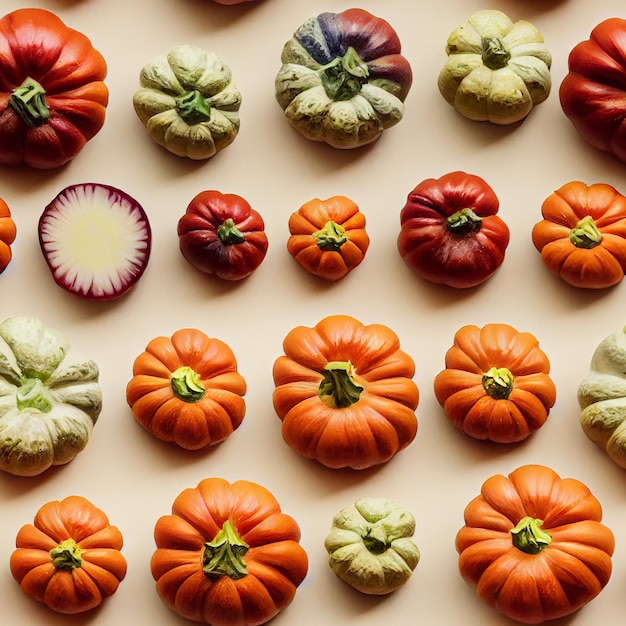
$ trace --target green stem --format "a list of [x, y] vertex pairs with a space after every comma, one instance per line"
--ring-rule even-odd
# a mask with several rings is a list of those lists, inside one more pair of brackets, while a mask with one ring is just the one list
[[369, 552], [375, 555], [379, 555], [384, 553], [388, 548], [388, 544], [384, 541], [378, 538], [372, 536], [368, 533], [363, 539], [363, 543]]
[[211, 109], [205, 98], [197, 89], [186, 93], [176, 98], [176, 108], [179, 114], [188, 125], [195, 125], [209, 120], [211, 116]]
[[513, 545], [520, 550], [528, 554], [537, 554], [551, 544], [552, 538], [548, 532], [541, 529], [544, 520], [537, 519], [530, 516], [522, 518], [519, 522], [510, 532], [512, 536]]
[[72, 570], [81, 567], [82, 563], [81, 555], [83, 551], [78, 546], [74, 540], [70, 538], [63, 541], [56, 547], [49, 551], [54, 567], [61, 570]]
[[369, 71], [367, 65], [362, 61], [353, 47], [349, 47], [345, 55], [337, 58], [319, 70], [323, 86], [324, 86], [326, 93], [331, 100], [337, 101], [348, 100], [360, 93], [363, 84], [367, 82], [369, 75]]
[[323, 229], [316, 231], [313, 235], [319, 248], [325, 251], [338, 251], [343, 244], [347, 241], [347, 237], [345, 234], [346, 229], [333, 221], [328, 221], [325, 225]]
[[505, 49], [501, 40], [496, 37], [491, 38], [484, 38], [482, 41], [483, 52], [482, 53], [482, 58], [484, 65], [490, 69], [495, 70], [505, 67], [511, 58], [510, 53]]
[[232, 218], [228, 218], [217, 228], [217, 235], [221, 242], [227, 245], [239, 244], [245, 242], [245, 237], [236, 226]]
[[222, 528], [212, 541], [205, 543], [202, 561], [202, 568], [205, 575], [210, 578], [212, 577], [227, 576], [234, 580], [247, 576], [247, 567], [243, 559], [249, 547], [238, 535], [230, 520], [226, 520]]
[[201, 384], [200, 374], [196, 372], [189, 366], [183, 366], [174, 371], [170, 376], [170, 382], [172, 391], [176, 397], [186, 402], [192, 403], [200, 401], [203, 397], [205, 393], [205, 387]]
[[45, 91], [41, 85], [29, 76], [20, 86], [14, 89], [9, 98], [9, 106], [18, 114], [25, 124], [31, 127], [36, 127], [46, 123], [50, 116], [50, 112], [45, 100]]
[[39, 378], [30, 378], [16, 390], [16, 405], [19, 410], [28, 409], [36, 409], [42, 412], [47, 413], [51, 411], [53, 407], [53, 402], [44, 383]]
[[475, 213], [471, 208], [464, 208], [447, 217], [445, 222], [447, 229], [457, 236], [462, 237], [480, 230], [482, 223], [482, 218]]
[[500, 368], [492, 367], [489, 371], [483, 374], [482, 381], [483, 388], [488, 395], [495, 399], [507, 399], [512, 391], [514, 380], [512, 373], [506, 368]]
[[586, 216], [579, 221], [575, 227], [570, 230], [569, 234], [569, 238], [572, 244], [577, 247], [580, 248], [590, 249], [600, 244], [602, 240], [602, 236], [594, 220], [591, 216]]
[[358, 401], [364, 388], [355, 383], [352, 378], [352, 373], [353, 369], [350, 361], [344, 362], [337, 361], [328, 363], [325, 368], [324, 377], [319, 386], [318, 391], [318, 395], [325, 404], [331, 408], [346, 408]]

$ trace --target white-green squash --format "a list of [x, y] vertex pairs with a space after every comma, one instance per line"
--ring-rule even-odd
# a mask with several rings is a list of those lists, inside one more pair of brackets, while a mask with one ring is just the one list
[[578, 400], [581, 410], [581, 426], [587, 437], [607, 453], [609, 457], [621, 467], [626, 468], [626, 326], [606, 337], [596, 348], [591, 359], [590, 370], [578, 387]]
[[0, 470], [19, 476], [32, 476], [40, 474], [52, 466], [66, 464], [86, 447], [102, 407], [102, 393], [98, 382], [99, 371], [95, 361], [82, 358], [70, 351], [70, 344], [61, 332], [44, 327], [40, 319], [27, 317], [11, 317], [0, 323]]

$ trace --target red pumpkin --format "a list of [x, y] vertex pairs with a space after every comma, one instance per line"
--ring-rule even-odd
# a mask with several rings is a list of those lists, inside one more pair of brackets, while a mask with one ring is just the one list
[[265, 488], [253, 482], [242, 480], [230, 483], [220, 478], [203, 479], [195, 488], [184, 489], [174, 501], [171, 514], [161, 517], [156, 523], [154, 536], [157, 548], [151, 560], [151, 569], [159, 596], [168, 607], [186, 619], [215, 626], [258, 626], [270, 620], [291, 603], [298, 587], [307, 575], [308, 558], [300, 543], [300, 530], [295, 520], [283, 512], [274, 496]]
[[103, 81], [107, 72], [106, 62], [85, 35], [67, 26], [54, 14], [44, 9], [26, 8], [14, 11], [0, 19], [0, 48], [1, 52], [0, 75], [0, 163], [10, 165], [24, 164], [39, 169], [57, 168], [69, 162], [102, 127], [108, 102], [108, 90]]
[[595, 598], [609, 581], [612, 571], [612, 560], [615, 544], [613, 532], [602, 524], [602, 509], [600, 503], [583, 483], [572, 478], [562, 478], [551, 469], [540, 465], [526, 465], [515, 470], [507, 477], [496, 474], [483, 483], [480, 495], [474, 498], [465, 509], [465, 524], [456, 535], [456, 548], [459, 554], [459, 570], [465, 581], [476, 589], [479, 598], [511, 619], [528, 624], [538, 624], [570, 615]]

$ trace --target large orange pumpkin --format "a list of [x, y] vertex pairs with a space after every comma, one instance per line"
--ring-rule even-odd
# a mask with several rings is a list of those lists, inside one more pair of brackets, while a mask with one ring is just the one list
[[171, 337], [158, 336], [148, 343], [144, 352], [136, 358], [133, 367], [133, 376], [126, 388], [127, 401], [137, 421], [149, 432], [160, 440], [175, 444], [186, 450], [199, 450], [222, 442], [238, 428], [245, 416], [245, 403], [246, 381], [238, 371], [236, 359], [230, 347], [221, 340], [207, 336], [204, 332], [193, 328], [177, 330]]
[[416, 436], [418, 423], [415, 413], [419, 399], [418, 387], [413, 380], [415, 369], [413, 358], [400, 349], [399, 337], [389, 328], [381, 324], [366, 325], [350, 316], [334, 315], [325, 318], [313, 327], [298, 326], [290, 331], [283, 342], [284, 354], [275, 361], [273, 369], [275, 388], [273, 396], [274, 407], [282, 423], [283, 438], [290, 447], [305, 457], [315, 459], [327, 467], [363, 469], [387, 462], [398, 452], [408, 446]]
[[469, 502], [465, 510], [465, 524], [456, 535], [456, 547], [459, 554], [459, 570], [466, 582], [476, 588], [479, 598], [511, 619], [528, 624], [536, 624], [570, 615], [597, 596], [608, 582], [612, 572], [612, 557], [615, 543], [612, 531], [602, 524], [602, 509], [599, 502], [584, 484], [574, 478], [562, 478], [552, 469], [539, 465], [525, 465], [506, 476], [496, 474], [483, 483], [480, 494]]
[[460, 328], [455, 335], [453, 345], [445, 354], [445, 368], [435, 377], [434, 386], [435, 395], [448, 417], [457, 428], [473, 438], [501, 443], [511, 443], [523, 440], [539, 428], [546, 422], [550, 409], [556, 401], [556, 388], [549, 375], [550, 365], [548, 357], [539, 347], [538, 339], [530, 333], [518, 331], [508, 324], [488, 324], [481, 328], [474, 325], [467, 325]]
[[171, 514], [161, 517], [156, 523], [154, 536], [157, 548], [151, 560], [151, 569], [159, 596], [168, 607], [183, 617], [215, 626], [257, 626], [270, 620], [291, 603], [298, 587], [307, 575], [308, 558], [300, 543], [300, 530], [295, 520], [283, 512], [274, 496], [265, 488], [253, 482], [242, 480], [230, 483], [220, 478], [206, 478], [194, 488], [185, 489], [174, 501]]

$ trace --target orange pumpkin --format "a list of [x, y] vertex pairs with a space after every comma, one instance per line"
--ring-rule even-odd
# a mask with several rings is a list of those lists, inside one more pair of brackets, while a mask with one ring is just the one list
[[418, 423], [415, 413], [419, 399], [418, 389], [413, 380], [415, 369], [413, 358], [400, 349], [399, 337], [389, 328], [380, 324], [366, 325], [347, 315], [333, 315], [325, 318], [313, 327], [298, 326], [289, 332], [283, 342], [284, 354], [276, 359], [273, 369], [274, 384], [273, 403], [282, 424], [283, 438], [290, 447], [305, 457], [315, 459], [327, 467], [363, 469], [387, 462], [398, 452], [408, 446], [416, 436]]
[[572, 478], [562, 478], [551, 469], [540, 465], [525, 465], [506, 476], [498, 475], [490, 477], [482, 486], [480, 495], [471, 500], [465, 509], [465, 524], [456, 535], [456, 548], [459, 554], [459, 571], [466, 582], [476, 589], [479, 598], [511, 619], [528, 624], [536, 624], [570, 615], [596, 597], [608, 582], [612, 572], [612, 557], [614, 550], [614, 535], [602, 522], [602, 509], [600, 503], [583, 483]]
[[12, 254], [11, 245], [14, 241], [16, 237], [16, 226], [11, 216], [10, 209], [4, 200], [0, 199], [0, 274], [6, 269], [12, 258]]
[[220, 478], [206, 478], [194, 488], [185, 489], [174, 501], [171, 515], [161, 517], [156, 523], [154, 536], [157, 548], [151, 560], [151, 568], [158, 594], [166, 606], [185, 618], [215, 626], [246, 626], [259, 625], [269, 621], [292, 602], [297, 588], [306, 576], [308, 568], [307, 554], [299, 544], [300, 530], [295, 520], [283, 512], [274, 496], [265, 488], [255, 483], [243, 480], [230, 483]]
[[196, 450], [217, 444], [229, 437], [244, 419], [246, 383], [243, 377], [237, 370], [237, 363], [234, 354], [228, 345], [217, 339], [209, 337], [200, 330], [187, 328], [179, 330], [170, 337], [158, 337], [149, 342], [144, 352], [137, 357], [133, 366], [133, 376], [126, 388], [127, 401], [137, 421], [149, 432], [160, 440], [175, 444], [186, 450]]
[[36, 513], [33, 524], [24, 525], [18, 532], [16, 540], [16, 549], [10, 557], [10, 571], [26, 595], [55, 611], [65, 614], [77, 614], [96, 608], [108, 597], [114, 594], [126, 574], [127, 564], [122, 554], [123, 538], [118, 528], [111, 525], [105, 513], [82, 496], [70, 496], [60, 501], [48, 502]]
[[335, 196], [326, 200], [314, 199], [306, 203], [290, 216], [288, 225], [291, 234], [287, 243], [287, 250], [305, 270], [314, 275], [330, 281], [337, 281], [345, 276], [363, 261], [368, 248], [370, 240], [365, 228], [367, 220], [356, 204], [350, 199], [343, 196]]
[[610, 185], [599, 183], [589, 186], [579, 181], [573, 181], [564, 185], [545, 200], [542, 206], [543, 219], [535, 225], [532, 231], [532, 239], [544, 263], [550, 271], [574, 287], [597, 289], [608, 288], [623, 280], [626, 269], [626, 198]]
[[448, 417], [459, 430], [474, 438], [502, 443], [518, 442], [526, 438], [546, 422], [550, 409], [556, 401], [556, 387], [549, 376], [550, 366], [548, 357], [540, 348], [535, 336], [527, 332], [520, 332], [506, 324], [488, 324], [482, 328], [472, 325], [461, 327], [455, 335], [453, 345], [445, 354], [445, 368], [435, 377], [434, 386], [435, 395]]

